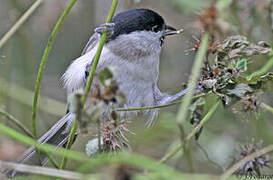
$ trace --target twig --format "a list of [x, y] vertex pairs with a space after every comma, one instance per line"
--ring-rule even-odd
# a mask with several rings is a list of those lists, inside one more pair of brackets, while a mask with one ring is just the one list
[[46, 61], [50, 52], [51, 49], [57, 33], [59, 30], [64, 20], [70, 11], [71, 9], [77, 1], [78, 0], [72, 0], [72, 1], [64, 11], [61, 15], [56, 24], [51, 34], [44, 52], [40, 65], [39, 69], [35, 86], [35, 88], [32, 111], [32, 120], [33, 134], [37, 139], [36, 121], [37, 105], [39, 94], [40, 86], [42, 78], [42, 75], [45, 67]]
[[188, 91], [186, 94], [183, 99], [177, 115], [177, 123], [180, 129], [181, 133], [181, 138], [182, 136], [184, 131], [183, 128], [183, 124], [188, 114], [188, 108], [191, 102], [196, 86], [197, 82], [201, 69], [203, 60], [206, 55], [208, 43], [209, 36], [206, 32], [203, 37], [201, 43], [200, 48], [197, 53], [194, 63], [193, 67], [192, 68], [192, 72], [188, 84], [187, 89], [188, 87]]
[[[159, 108], [163, 108], [179, 104], [183, 101], [181, 100], [168, 104], [157, 106], [152, 106], [142, 107], [126, 108], [120, 108], [114, 110], [116, 111], [133, 111], [146, 110]], [[194, 99], [195, 99], [206, 95], [211, 92], [211, 91], [209, 92], [205, 94], [206, 93], [201, 93], [191, 98]]]
[[165, 179], [176, 180], [181, 179], [180, 177], [182, 176], [181, 172], [177, 171], [172, 167], [162, 164], [157, 163], [154, 159], [140, 155], [129, 152], [124, 151], [122, 152], [116, 152], [104, 154], [100, 154], [90, 160], [81, 166], [77, 171], [82, 173], [86, 172], [90, 172], [91, 169], [96, 169], [101, 166], [106, 164], [113, 163], [119, 163], [131, 165], [138, 168], [143, 169], [149, 172], [156, 173], [157, 173], [161, 176], [157, 179]]
[[44, 152], [46, 156], [47, 156], [49, 160], [55, 168], [59, 169], [60, 167], [58, 163], [48, 152]]
[[194, 136], [207, 121], [207, 120], [211, 118], [211, 117], [214, 113], [219, 105], [220, 105], [220, 101], [218, 100], [214, 105], [205, 116], [200, 122], [193, 130], [186, 138], [185, 140], [188, 141]]
[[[72, 1], [64, 11], [61, 15], [56, 24], [51, 34], [44, 52], [40, 65], [36, 81], [35, 88], [33, 103], [32, 112], [32, 122], [33, 134], [36, 139], [37, 137], [37, 131], [36, 120], [37, 108], [39, 93], [42, 77], [43, 72], [45, 67], [46, 61], [47, 59], [53, 44], [55, 38], [57, 33], [59, 30], [64, 20], [70, 11], [71, 9], [77, 1], [78, 0], [72, 0]], [[40, 155], [38, 150], [37, 153], [39, 162], [40, 160]]]
[[50, 176], [68, 179], [84, 179], [88, 176], [81, 173], [73, 172], [65, 170], [61, 170], [50, 168], [38, 166], [34, 166], [16, 163], [7, 162], [3, 161], [0, 160], [0, 169], [13, 169], [20, 172], [35, 174]]
[[[78, 121], [80, 120], [81, 108], [85, 106], [84, 105], [87, 99], [88, 93], [89, 92], [96, 69], [104, 44], [106, 40], [106, 32], [104, 32], [101, 37], [101, 38], [98, 49], [93, 61], [92, 62], [92, 66], [89, 74], [84, 92], [84, 94], [82, 97], [81, 101], [83, 102], [79, 103], [79, 108], [77, 111], [76, 117], [73, 123], [73, 125], [71, 129], [69, 139], [67, 143], [67, 149], [71, 149], [70, 148], [74, 139], [75, 135], [78, 125]], [[118, 1], [119, 0], [113, 0], [112, 3], [111, 7], [106, 23], [110, 23], [114, 14]], [[64, 156], [61, 164], [60, 168], [64, 168], [66, 164], [67, 160], [66, 156]]]
[[[190, 134], [187, 135], [184, 142], [182, 142], [177, 146], [170, 152], [165, 155], [159, 162], [162, 163], [164, 163], [174, 156], [182, 147], [187, 144], [190, 140], [200, 129], [211, 117], [213, 115], [220, 103], [220, 101], [214, 104], [214, 105], [204, 117], [196, 127], [192, 130]], [[183, 152], [183, 149], [182, 150]]]
[[3, 46], [13, 35], [20, 27], [30, 16], [40, 5], [44, 0], [36, 0], [32, 5], [19, 19], [10, 29], [1, 39], [0, 42], [0, 50]]
[[[82, 106], [83, 108], [86, 101], [93, 79], [93, 78], [95, 74], [96, 68], [98, 64], [103, 47], [106, 41], [106, 37], [107, 33], [105, 32], [104, 32], [101, 37], [97, 51], [95, 56], [92, 62], [92, 64], [87, 81], [85, 88], [83, 97], [82, 98]], [[106, 23], [110, 23], [115, 12], [118, 2], [118, 0], [113, 0], [112, 3], [110, 11], [107, 18]]]
[[37, 141], [14, 130], [0, 123], [0, 132], [4, 133], [17, 140], [20, 142], [25, 144], [29, 146], [34, 146], [41, 151], [53, 153], [58, 156], [62, 157], [64, 154], [71, 159], [79, 161], [84, 165], [78, 170], [84, 171], [88, 170], [88, 173], [93, 166], [97, 168], [102, 165], [112, 163], [124, 163], [138, 167], [142, 169], [146, 169], [152, 172], [156, 172], [161, 174], [167, 177], [178, 177], [181, 175], [180, 172], [176, 171], [172, 168], [168, 166], [156, 163], [156, 161], [150, 158], [132, 153], [125, 152], [117, 153], [102, 154], [90, 160], [85, 154], [78, 152], [70, 150], [65, 149], [61, 147], [57, 149], [55, 148], [57, 147], [49, 144], [43, 144], [37, 143]]
[[269, 59], [267, 63], [259, 70], [254, 72], [250, 75], [246, 78], [250, 80], [255, 77], [260, 76], [268, 72], [273, 65], [273, 57], [270, 59]]
[[194, 173], [195, 171], [193, 158], [191, 150], [189, 145], [185, 147], [185, 154], [187, 161], [187, 165], [189, 169], [190, 174], [191, 173]]
[[30, 131], [17, 119], [10, 114], [4, 110], [0, 108], [0, 115], [2, 115], [6, 117], [8, 119], [13, 123], [27, 135], [30, 137], [34, 137]]
[[209, 155], [204, 147], [200, 146], [202, 145], [197, 142], [199, 141], [195, 141], [195, 143], [199, 149], [203, 152], [207, 160], [212, 164], [218, 168], [219, 168], [223, 173], [225, 169], [221, 165], [216, 162], [215, 162], [211, 159], [210, 159]]
[[261, 107], [262, 107], [273, 114], [273, 107], [270, 106], [264, 103], [261, 103]]
[[271, 145], [270, 145], [262, 149], [247, 156], [235, 164], [230, 168], [221, 176], [221, 180], [227, 179], [230, 176], [239, 168], [244, 164], [245, 164], [249, 161], [256, 158], [268, 153], [272, 151], [273, 151], [273, 144]]

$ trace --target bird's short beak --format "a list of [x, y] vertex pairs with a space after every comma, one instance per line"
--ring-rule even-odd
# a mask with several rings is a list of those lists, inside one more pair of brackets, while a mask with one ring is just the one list
[[178, 34], [182, 33], [184, 30], [183, 29], [177, 30], [173, 27], [168, 25], [166, 25], [166, 29], [167, 31], [163, 33], [164, 38], [166, 36]]

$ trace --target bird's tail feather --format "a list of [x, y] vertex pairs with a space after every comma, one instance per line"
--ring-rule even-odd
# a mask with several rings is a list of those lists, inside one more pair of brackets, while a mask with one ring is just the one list
[[[62, 118], [49, 130], [40, 138], [39, 138], [38, 142], [42, 144], [46, 143], [49, 144], [59, 147], [63, 146], [68, 140], [69, 135], [72, 123], [75, 119], [75, 115], [71, 113], [68, 113]], [[39, 162], [38, 156], [34, 146], [32, 146], [26, 150], [22, 156], [19, 160], [18, 163], [32, 165], [40, 165], [40, 163], [43, 165], [47, 162], [48, 159], [45, 153], [41, 152], [40, 153], [40, 159], [41, 161]], [[9, 178], [13, 178], [20, 175], [24, 174], [13, 170], [7, 170], [3, 173]]]

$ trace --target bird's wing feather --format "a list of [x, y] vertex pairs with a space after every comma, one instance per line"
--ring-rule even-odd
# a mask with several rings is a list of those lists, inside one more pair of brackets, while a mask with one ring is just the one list
[[64, 88], [67, 89], [67, 93], [72, 93], [80, 89], [83, 89], [85, 85], [86, 81], [86, 70], [90, 70], [88, 69], [92, 64], [92, 62], [96, 52], [95, 49], [96, 45], [97, 45], [100, 38], [100, 34], [95, 33], [89, 40], [83, 51], [81, 56], [75, 60], [73, 62], [68, 68], [64, 74], [63, 73], [62, 79]]
[[90, 51], [90, 50], [94, 48], [100, 37], [100, 34], [96, 33], [94, 33], [90, 38], [83, 50], [81, 55], [83, 55]]

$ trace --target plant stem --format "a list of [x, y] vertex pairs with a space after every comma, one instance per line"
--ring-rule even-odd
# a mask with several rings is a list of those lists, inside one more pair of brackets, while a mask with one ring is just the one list
[[[179, 104], [183, 101], [181, 100], [168, 104], [156, 106], [139, 107], [129, 108], [120, 108], [114, 110], [116, 111], [131, 111], [146, 110], [159, 108], [163, 108]], [[211, 92], [211, 91], [207, 93], [201, 93], [197, 95], [192, 97], [194, 99], [204, 96], [207, 94]]]
[[184, 141], [185, 142], [182, 142], [177, 146], [170, 152], [165, 155], [159, 162], [160, 163], [164, 163], [174, 156], [181, 148], [183, 151], [183, 148], [191, 139], [200, 129], [211, 117], [215, 112], [220, 103], [220, 101], [216, 101], [218, 102], [214, 104], [214, 105], [204, 117], [196, 127], [192, 130], [190, 134], [187, 135]]
[[246, 78], [250, 80], [255, 77], [260, 76], [268, 72], [273, 65], [273, 57], [270, 59], [269, 59], [267, 63], [259, 70], [254, 72], [250, 75]]
[[196, 127], [191, 132], [185, 139], [186, 142], [188, 142], [200, 129], [212, 116], [215, 112], [217, 108], [220, 104], [220, 103], [219, 99], [214, 105], [204, 117]]
[[59, 167], [60, 167], [58, 163], [48, 152], [44, 152], [48, 158], [49, 160], [55, 168], [59, 169]]
[[222, 175], [220, 179], [222, 180], [226, 179], [234, 173], [238, 169], [243, 165], [247, 163], [247, 162], [252, 160], [263, 155], [268, 153], [272, 151], [273, 151], [273, 144], [271, 145], [270, 145], [258, 151], [251, 154], [240, 160], [240, 161], [235, 164], [230, 168]]
[[[72, 145], [74, 140], [75, 140], [75, 136], [78, 126], [78, 122], [76, 119], [73, 123], [69, 136], [66, 146], [66, 149], [70, 149]], [[80, 94], [76, 94], [75, 97], [76, 114], [76, 118], [74, 118], [79, 120], [80, 118], [81, 112], [80, 114], [81, 108], [81, 96]], [[67, 158], [64, 154], [61, 164], [60, 169], [62, 169], [66, 166], [67, 160]]]
[[102, 165], [112, 163], [124, 163], [138, 167], [142, 169], [146, 169], [152, 172], [156, 172], [168, 177], [178, 177], [181, 175], [179, 172], [168, 166], [160, 164], [157, 164], [155, 160], [142, 156], [131, 153], [126, 152], [116, 153], [102, 154], [97, 156], [90, 160], [85, 154], [78, 152], [70, 150], [65, 149], [60, 146], [57, 150], [55, 146], [48, 144], [40, 144], [34, 139], [24, 135], [0, 123], [0, 132], [4, 133], [24, 144], [30, 146], [34, 146], [41, 151], [53, 153], [58, 156], [63, 157], [64, 155], [74, 160], [81, 162], [84, 165], [78, 170], [84, 171], [88, 170], [88, 173], [93, 166], [97, 168]]
[[15, 139], [20, 142], [26, 145], [35, 147], [39, 150], [45, 152], [49, 152], [62, 157], [64, 154], [68, 157], [75, 160], [82, 161], [87, 161], [88, 159], [88, 158], [85, 154], [78, 152], [73, 151], [65, 149], [61, 147], [57, 149], [56, 150], [56, 146], [48, 144], [43, 144], [39, 143], [34, 139], [24, 135], [9, 127], [4, 125], [5, 124], [0, 123], [0, 132], [4, 133]]
[[[86, 101], [93, 79], [93, 78], [95, 74], [96, 68], [98, 64], [102, 50], [106, 40], [106, 32], [104, 32], [101, 37], [97, 51], [95, 56], [92, 62], [92, 66], [90, 70], [89, 74], [85, 88], [83, 97], [82, 98], [82, 106], [83, 108]], [[106, 23], [110, 23], [115, 12], [118, 2], [118, 0], [112, 0], [112, 3], [110, 11], [106, 21]]]
[[[61, 15], [56, 24], [51, 34], [44, 52], [40, 65], [36, 81], [35, 88], [33, 103], [32, 112], [32, 122], [33, 134], [36, 139], [37, 139], [37, 129], [36, 120], [37, 108], [39, 93], [42, 77], [43, 72], [45, 67], [46, 61], [47, 59], [53, 44], [55, 38], [57, 33], [59, 30], [64, 20], [70, 11], [71, 9], [77, 1], [78, 0], [72, 0], [72, 1], [64, 11]], [[37, 151], [38, 158], [40, 161], [40, 156], [39, 151]]]
[[[78, 125], [78, 121], [74, 121], [73, 124], [73, 125], [70, 132], [68, 141], [66, 145], [66, 149], [68, 150], [70, 149], [75, 138], [75, 134], [77, 130]], [[67, 156], [64, 155], [60, 166], [60, 169], [64, 169], [66, 165], [67, 161]]]
[[35, 86], [35, 88], [32, 111], [32, 120], [33, 134], [37, 139], [36, 121], [37, 105], [39, 93], [42, 77], [43, 72], [45, 67], [46, 61], [47, 59], [51, 49], [57, 33], [59, 30], [64, 20], [70, 11], [71, 9], [77, 1], [78, 0], [72, 0], [72, 1], [64, 11], [58, 20], [51, 34], [44, 52], [40, 65], [39, 69]]
[[273, 107], [270, 106], [264, 103], [261, 103], [261, 107], [262, 107], [273, 114]]
[[183, 124], [186, 119], [188, 112], [188, 108], [190, 104], [196, 87], [197, 81], [199, 77], [201, 70], [203, 59], [205, 59], [206, 54], [207, 50], [209, 36], [207, 32], [203, 37], [201, 43], [200, 48], [197, 53], [192, 70], [191, 76], [187, 86], [188, 90], [183, 99], [177, 115], [177, 122], [181, 132], [181, 136], [182, 134], [183, 128]]
[[[71, 129], [69, 138], [67, 144], [67, 149], [70, 149], [71, 146], [78, 126], [78, 121], [80, 120], [80, 116], [82, 109], [80, 108], [85, 106], [84, 105], [87, 99], [88, 93], [89, 93], [93, 78], [95, 74], [96, 68], [98, 64], [103, 47], [106, 40], [106, 32], [104, 32], [101, 37], [101, 39], [98, 47], [97, 52], [92, 62], [92, 66], [90, 70], [83, 96], [82, 95], [81, 103], [77, 104], [79, 105], [78, 108], [75, 120]], [[106, 23], [110, 23], [114, 14], [115, 10], [117, 6], [118, 0], [113, 0], [112, 3], [111, 7]], [[67, 158], [68, 157], [64, 156], [60, 167], [61, 169], [65, 167], [67, 160]]]
[[[2, 115], [6, 117], [7, 118], [19, 128], [27, 135], [32, 138], [34, 138], [34, 137], [30, 131], [17, 119], [10, 114], [5, 111], [4, 110], [0, 108], [0, 115]], [[58, 164], [53, 157], [51, 157], [47, 152], [46, 154], [52, 164], [56, 167], [58, 167]]]
[[[70, 171], [53, 169], [53, 168], [44, 167], [28, 165], [15, 163], [8, 162], [2, 161], [0, 159], [0, 168], [3, 169], [13, 169], [20, 172], [35, 174], [42, 175], [57, 177], [67, 179], [77, 179], [81, 180], [86, 178], [89, 179], [88, 175], [83, 175], [85, 174]], [[93, 179], [95, 179], [94, 177]]]
[[10, 114], [4, 110], [0, 108], [0, 115], [2, 115], [6, 117], [8, 119], [13, 123], [27, 135], [28, 135], [28, 136], [33, 138], [34, 137], [30, 131], [17, 119]]
[[3, 46], [13, 35], [30, 16], [40, 5], [44, 0], [36, 0], [32, 5], [19, 19], [10, 29], [1, 39], [0, 42], [0, 50]]
[[162, 164], [157, 163], [156, 161], [150, 158], [136, 154], [124, 151], [122, 152], [116, 152], [104, 154], [100, 154], [95, 157], [81, 166], [81, 167], [77, 169], [78, 172], [87, 173], [85, 172], [90, 172], [91, 169], [96, 169], [101, 166], [112, 162], [113, 163], [118, 163], [131, 165], [140, 169], [144, 169], [146, 171], [151, 172], [155, 172], [159, 173], [160, 177], [160, 178], [157, 179], [161, 179], [180, 180], [181, 174], [179, 171], [177, 171], [172, 167]]

